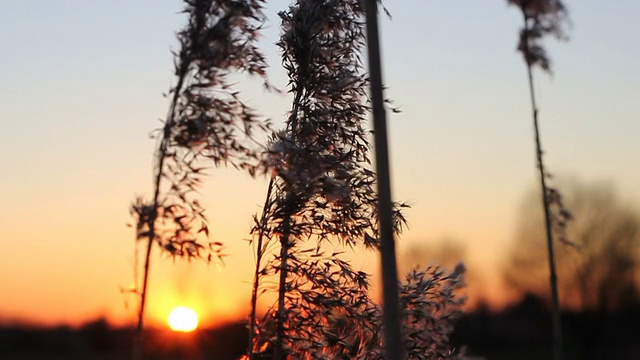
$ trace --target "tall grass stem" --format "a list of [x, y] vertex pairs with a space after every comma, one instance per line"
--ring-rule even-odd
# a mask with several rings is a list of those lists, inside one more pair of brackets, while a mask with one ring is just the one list
[[255, 356], [253, 349], [254, 338], [257, 307], [257, 301], [259, 286], [260, 269], [261, 265], [262, 257], [264, 253], [263, 248], [264, 232], [264, 228], [266, 225], [268, 210], [270, 203], [271, 195], [274, 183], [274, 177], [272, 177], [269, 182], [267, 193], [260, 221], [260, 228], [257, 242], [256, 261], [253, 284], [252, 285], [251, 308], [249, 330], [248, 354], [250, 360], [254, 360]]
[[[545, 226], [550, 278], [551, 297], [552, 305], [552, 327], [554, 360], [563, 360], [563, 348], [562, 333], [557, 274], [556, 267], [556, 260], [554, 250], [554, 241], [551, 216], [550, 204], [548, 196], [548, 188], [546, 182], [546, 173], [543, 160], [543, 154], [540, 137], [538, 116], [539, 112], [537, 105], [534, 86], [532, 66], [529, 62], [528, 46], [525, 44], [523, 51], [527, 68], [528, 80], [534, 129], [536, 152], [536, 157], [540, 180], [542, 197], [542, 202], [544, 210]], [[524, 18], [525, 27], [525, 31], [529, 31], [526, 14]]]
[[401, 329], [401, 316], [398, 291], [398, 281], [393, 224], [393, 212], [390, 181], [390, 174], [386, 122], [386, 115], [384, 105], [381, 62], [377, 13], [377, 0], [365, 0], [367, 42], [374, 130], [375, 152], [378, 193], [378, 214], [380, 227], [381, 257], [383, 284], [383, 321], [385, 329], [386, 359], [391, 360], [399, 360], [406, 359], [406, 351], [403, 347]]

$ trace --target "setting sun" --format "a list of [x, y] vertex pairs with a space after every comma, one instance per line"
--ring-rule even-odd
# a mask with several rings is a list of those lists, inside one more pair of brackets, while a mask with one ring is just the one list
[[169, 326], [173, 331], [180, 332], [189, 332], [193, 331], [197, 328], [198, 324], [198, 316], [195, 311], [189, 308], [180, 306], [173, 309], [169, 315], [167, 321]]

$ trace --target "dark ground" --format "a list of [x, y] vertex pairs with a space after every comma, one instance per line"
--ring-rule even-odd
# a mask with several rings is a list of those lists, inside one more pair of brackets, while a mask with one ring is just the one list
[[[552, 359], [550, 315], [544, 301], [528, 295], [522, 302], [499, 313], [492, 313], [482, 308], [466, 315], [458, 321], [456, 332], [451, 339], [458, 349], [463, 343], [469, 349], [468, 353], [492, 360], [510, 359], [527, 360]], [[133, 331], [129, 329], [112, 329], [105, 320], [96, 320], [78, 328], [63, 327], [47, 328], [30, 328], [7, 326], [0, 328], [0, 360], [57, 360], [88, 359], [105, 360], [130, 358]], [[566, 359], [612, 359], [640, 359], [640, 305], [615, 313], [593, 312], [571, 313], [563, 313], [563, 325]], [[172, 359], [214, 359], [218, 360], [237, 359], [246, 350], [247, 334], [243, 323], [232, 323], [213, 329], [202, 329], [190, 334], [174, 333], [168, 330], [149, 329], [145, 336], [145, 346], [147, 350], [147, 359], [167, 360]]]

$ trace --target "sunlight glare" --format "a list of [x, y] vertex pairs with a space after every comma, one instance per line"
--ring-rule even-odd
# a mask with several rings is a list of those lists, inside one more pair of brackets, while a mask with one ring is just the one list
[[189, 332], [193, 331], [197, 328], [198, 324], [198, 316], [195, 311], [187, 307], [180, 306], [173, 309], [169, 315], [167, 320], [169, 326], [173, 331], [180, 332]]

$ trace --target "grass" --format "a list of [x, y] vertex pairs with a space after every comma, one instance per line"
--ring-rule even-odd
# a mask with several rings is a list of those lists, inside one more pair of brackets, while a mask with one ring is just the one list
[[535, 94], [533, 74], [533, 68], [537, 66], [550, 73], [551, 66], [549, 57], [539, 41], [544, 35], [553, 35], [562, 39], [564, 35], [562, 27], [567, 15], [566, 9], [560, 0], [508, 0], [508, 3], [517, 6], [521, 11], [524, 25], [520, 32], [520, 40], [517, 49], [522, 53], [527, 69], [529, 90], [531, 102], [534, 133], [536, 159], [541, 187], [541, 195], [544, 214], [549, 267], [553, 325], [552, 325], [554, 357], [557, 360], [563, 359], [562, 331], [560, 316], [560, 304], [558, 290], [558, 283], [556, 267], [556, 258], [554, 252], [554, 226], [551, 211], [551, 200], [550, 195], [552, 191], [547, 184], [548, 173], [544, 165], [539, 122], [539, 111]]

